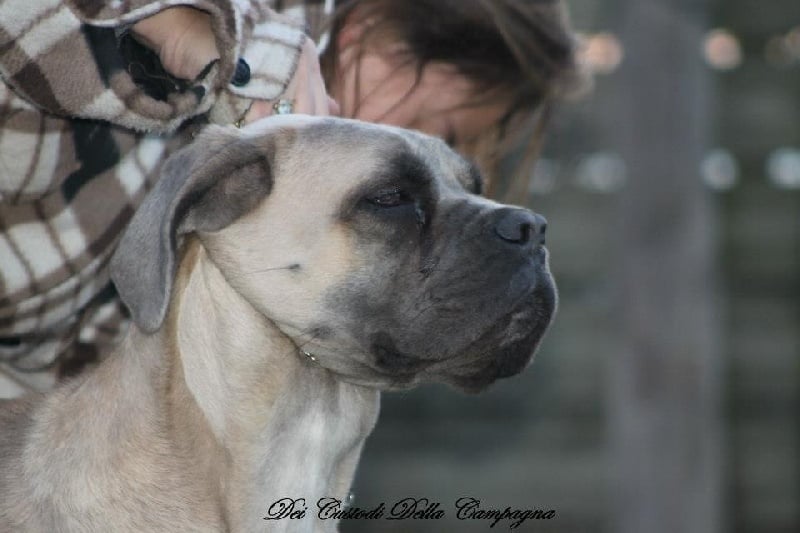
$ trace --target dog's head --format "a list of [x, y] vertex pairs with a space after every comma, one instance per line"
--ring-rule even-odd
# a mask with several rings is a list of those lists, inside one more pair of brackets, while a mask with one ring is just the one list
[[406, 130], [340, 119], [284, 116], [264, 120], [242, 129], [211, 127], [166, 163], [161, 179], [137, 212], [112, 262], [112, 276], [138, 327], [150, 333], [159, 329], [166, 315], [181, 237], [194, 232], [229, 284], [259, 312], [322, 365], [349, 381], [390, 389], [428, 381], [446, 382], [466, 390], [479, 390], [497, 379], [519, 373], [529, 362], [553, 316], [557, 300], [544, 246], [545, 219], [527, 210], [495, 203], [480, 196], [481, 178], [477, 170], [439, 140]]

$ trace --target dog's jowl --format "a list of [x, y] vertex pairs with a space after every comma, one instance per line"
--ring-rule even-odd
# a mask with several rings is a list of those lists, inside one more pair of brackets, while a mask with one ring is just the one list
[[362, 447], [377, 418], [380, 391], [404, 388], [423, 382], [444, 382], [466, 391], [480, 391], [498, 378], [519, 374], [529, 362], [553, 316], [557, 295], [548, 269], [544, 218], [527, 210], [495, 203], [478, 195], [482, 180], [476, 169], [436, 139], [405, 130], [339, 119], [284, 116], [261, 121], [241, 130], [211, 127], [167, 163], [159, 182], [137, 212], [112, 261], [112, 277], [135, 322], [116, 353], [97, 368], [45, 395], [0, 404], [0, 531], [29, 532], [182, 531], [335, 531], [335, 521], [321, 521], [310, 511], [304, 518], [264, 521], [268, 505], [285, 497], [302, 498], [312, 506], [318, 499], [346, 497]]

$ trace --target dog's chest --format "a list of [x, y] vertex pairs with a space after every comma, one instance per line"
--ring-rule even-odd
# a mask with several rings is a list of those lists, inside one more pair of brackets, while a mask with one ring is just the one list
[[378, 392], [341, 383], [330, 386], [318, 387], [312, 397], [278, 411], [282, 415], [273, 421], [265, 436], [265, 453], [256, 468], [258, 488], [250, 493], [255, 497], [251, 503], [260, 513], [254, 523], [263, 528], [263, 518], [272, 504], [284, 498], [303, 499], [308, 509], [306, 519], [294, 524], [288, 531], [319, 531], [325, 525], [313, 519], [316, 514], [316, 504], [319, 499], [327, 497], [342, 499], [346, 498], [364, 441], [374, 426], [378, 410]]

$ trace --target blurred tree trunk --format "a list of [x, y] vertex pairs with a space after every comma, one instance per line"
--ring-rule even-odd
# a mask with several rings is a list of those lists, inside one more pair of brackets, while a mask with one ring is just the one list
[[622, 345], [609, 366], [610, 441], [614, 467], [613, 528], [614, 533], [716, 533], [722, 531], [722, 506], [721, 371], [715, 279], [714, 209], [700, 178], [700, 162], [709, 142], [709, 72], [703, 63], [702, 48], [707, 2], [702, 0], [617, 0], [620, 34], [625, 50], [615, 105], [611, 109], [614, 128], [608, 135], [627, 163], [628, 182], [621, 196], [619, 225], [614, 246], [619, 246], [620, 264], [617, 277]]

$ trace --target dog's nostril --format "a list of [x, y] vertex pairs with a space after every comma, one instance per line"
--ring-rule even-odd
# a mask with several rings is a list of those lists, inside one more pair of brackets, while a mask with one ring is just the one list
[[545, 218], [539, 215], [526, 210], [518, 209], [505, 211], [496, 224], [494, 230], [497, 236], [507, 242], [521, 245], [529, 243], [533, 240], [535, 245], [544, 245], [544, 236], [547, 226], [547, 222]]
[[545, 235], [547, 230], [548, 224], [546, 218], [538, 214], [534, 214], [535, 226], [536, 230], [535, 231], [538, 245], [544, 246], [546, 243]]

